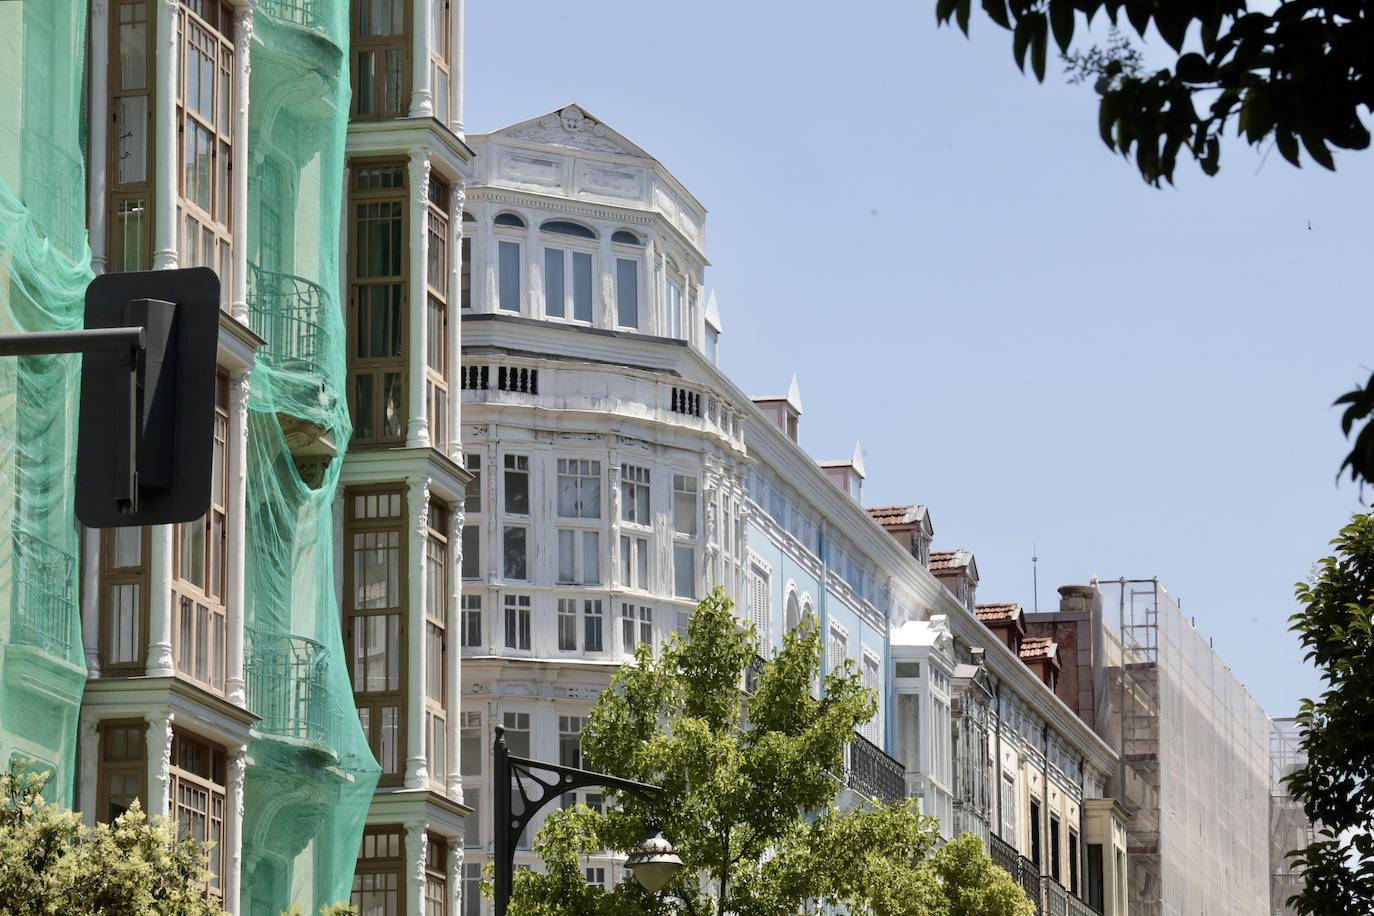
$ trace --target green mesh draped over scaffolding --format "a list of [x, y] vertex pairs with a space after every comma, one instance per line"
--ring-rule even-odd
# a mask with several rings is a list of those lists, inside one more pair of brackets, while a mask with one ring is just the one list
[[248, 183], [248, 302], [251, 326], [265, 340], [250, 381], [245, 631], [248, 706], [261, 717], [252, 743], [245, 787], [242, 905], [245, 914], [274, 916], [293, 903], [312, 914], [324, 903], [348, 899], [361, 832], [379, 772], [358, 722], [342, 641], [334, 568], [333, 506], [342, 456], [351, 432], [345, 395], [345, 333], [339, 301], [339, 228], [349, 91], [347, 72], [347, 0], [260, 0], [255, 10], [251, 63]]
[[[0, 358], [0, 763], [54, 771], [44, 794], [66, 805], [71, 804], [78, 713], [86, 672], [81, 647], [77, 582], [78, 533], [72, 509], [80, 358], [69, 356]], [[0, 333], [79, 328], [82, 324], [84, 293], [91, 276], [85, 225], [85, 185], [81, 125], [86, 0], [26, 0], [0, 3], [0, 243]]]

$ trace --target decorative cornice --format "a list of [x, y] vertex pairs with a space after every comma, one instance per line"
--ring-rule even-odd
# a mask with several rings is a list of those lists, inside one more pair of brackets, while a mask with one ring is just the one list
[[648, 226], [664, 218], [657, 212], [577, 202], [558, 197], [548, 197], [485, 186], [468, 188], [467, 195], [469, 203], [488, 203], [530, 208], [596, 219]]

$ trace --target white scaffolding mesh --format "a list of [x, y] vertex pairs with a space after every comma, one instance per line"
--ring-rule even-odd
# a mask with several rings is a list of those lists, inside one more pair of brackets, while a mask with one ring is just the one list
[[1114, 731], [1122, 762], [1115, 789], [1134, 816], [1128, 828], [1128, 885], [1131, 916], [1262, 916], [1269, 908], [1269, 812], [1270, 808], [1269, 719], [1157, 580], [1099, 581], [1109, 618], [1119, 619], [1119, 655], [1111, 645], [1107, 653]]
[[1270, 742], [1271, 774], [1270, 826], [1271, 906], [1272, 916], [1286, 916], [1297, 912], [1287, 905], [1287, 900], [1301, 889], [1301, 878], [1288, 861], [1288, 852], [1307, 847], [1315, 838], [1313, 825], [1307, 818], [1300, 802], [1292, 797], [1282, 779], [1307, 763], [1300, 745], [1300, 737], [1295, 719], [1284, 718], [1271, 720]]

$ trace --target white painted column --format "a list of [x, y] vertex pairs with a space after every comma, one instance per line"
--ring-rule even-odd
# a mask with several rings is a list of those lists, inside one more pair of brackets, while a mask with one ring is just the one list
[[88, 678], [95, 679], [100, 677], [99, 613], [100, 601], [99, 579], [101, 534], [99, 529], [81, 527], [81, 533], [83, 546], [82, 555], [81, 607], [83, 644]]
[[230, 378], [229, 395], [228, 466], [227, 470], [229, 527], [227, 533], [226, 639], [226, 692], [229, 702], [246, 706], [244, 665], [246, 588], [245, 577], [246, 499], [246, 481], [248, 430], [249, 370], [239, 370]]
[[234, 162], [242, 165], [232, 170], [231, 206], [233, 231], [231, 267], [233, 274], [229, 299], [231, 315], [242, 323], [248, 323], [247, 290], [248, 209], [247, 179], [249, 170], [248, 128], [249, 120], [250, 50], [253, 33], [253, 17], [256, 0], [246, 0], [246, 5], [234, 13], [234, 38], [236, 62], [233, 91], [234, 95], [233, 134]]
[[169, 712], [151, 712], [144, 717], [147, 724], [145, 736], [148, 771], [148, 793], [146, 813], [150, 817], [170, 815], [170, 777], [172, 734], [174, 715]]
[[425, 697], [426, 661], [424, 649], [425, 623], [426, 553], [429, 487], [427, 477], [407, 478], [407, 513], [412, 523], [409, 534], [409, 588], [407, 609], [409, 672], [406, 725], [406, 741], [407, 755], [404, 784], [408, 788], [428, 788], [429, 777], [425, 752]]
[[618, 324], [616, 296], [616, 258], [611, 246], [611, 229], [606, 229], [601, 233], [597, 258], [601, 289], [599, 314], [593, 316], [593, 322], [595, 326], [614, 330]]
[[472, 273], [473, 291], [473, 312], [495, 312], [499, 310], [497, 274], [498, 251], [493, 220], [493, 206], [483, 203], [474, 209], [474, 216], [477, 221], [477, 239], [473, 245], [474, 268]]
[[446, 793], [450, 799], [461, 804], [464, 798], [460, 753], [461, 707], [461, 606], [460, 599], [462, 584], [461, 572], [462, 532], [466, 517], [461, 499], [451, 513], [447, 578], [449, 586], [446, 602], [446, 627], [448, 667], [445, 689], [445, 706], [447, 714], [446, 757], [448, 764], [448, 774], [435, 774], [445, 776]]
[[155, 40], [151, 47], [155, 58], [155, 78], [153, 111], [155, 154], [155, 170], [153, 178], [155, 207], [153, 269], [177, 268], [178, 264], [177, 240], [177, 183], [175, 179], [177, 164], [176, 96], [177, 90], [177, 46], [175, 18], [178, 14], [178, 0], [161, 0], [156, 9]]
[[234, 916], [241, 912], [240, 897], [242, 862], [242, 847], [244, 804], [244, 783], [248, 752], [248, 746], [242, 745], [230, 754], [228, 761], [226, 791], [226, 815], [223, 827], [222, 842], [226, 845], [225, 872], [221, 880], [226, 911]]
[[412, 5], [412, 88], [409, 117], [431, 118], [434, 111], [432, 95], [429, 83], [430, 51], [434, 43], [430, 30], [431, 21], [430, 4], [437, 0], [413, 0]]
[[[427, 340], [427, 320], [428, 184], [430, 165], [427, 151], [417, 150], [409, 154], [409, 176], [411, 195], [411, 208], [409, 216], [410, 235], [409, 296], [408, 310], [410, 321], [408, 344], [408, 401], [409, 422], [406, 447], [429, 447], [430, 439], [425, 407], [426, 401], [425, 371]], [[416, 3], [418, 10], [424, 4]]]
[[645, 299], [645, 311], [641, 316], [641, 329], [650, 334], [660, 334], [660, 326], [665, 326], [661, 314], [667, 304], [660, 301], [664, 283], [664, 255], [656, 239], [645, 248], [649, 264], [646, 273], [648, 290]]
[[525, 268], [525, 302], [528, 307], [522, 311], [527, 316], [533, 318], [544, 318], [547, 314], [543, 273], [543, 260], [536, 217], [531, 214], [523, 214], [527, 220], [526, 239], [524, 248]]
[[451, 0], [452, 34], [450, 69], [452, 92], [450, 129], [461, 138], [464, 134], [464, 36], [465, 32], [464, 13], [464, 0]]
[[79, 728], [79, 752], [78, 771], [79, 803], [82, 822], [89, 827], [96, 823], [97, 813], [100, 721], [93, 717], [81, 716]]
[[406, 825], [405, 845], [406, 849], [406, 861], [410, 868], [406, 878], [409, 893], [404, 893], [403, 897], [407, 902], [403, 912], [409, 916], [424, 916], [425, 890], [426, 883], [425, 864], [427, 841], [426, 831], [424, 822], [413, 822]]
[[447, 281], [448, 299], [448, 383], [449, 387], [447, 424], [449, 432], [447, 450], [448, 458], [462, 465], [461, 420], [461, 331], [463, 311], [461, 307], [461, 275], [463, 264], [462, 246], [463, 230], [462, 215], [465, 203], [465, 188], [461, 180], [453, 184], [450, 217], [450, 234], [448, 243], [450, 252], [450, 276]]
[[172, 645], [173, 612], [171, 590], [173, 525], [159, 525], [150, 528], [150, 550], [148, 560], [150, 593], [148, 597], [149, 613], [149, 630], [145, 672], [148, 677], [171, 677], [175, 672]]
[[107, 268], [107, 227], [108, 205], [107, 195], [109, 176], [106, 153], [108, 148], [109, 104], [108, 86], [109, 38], [108, 0], [94, 0], [91, 4], [90, 35], [90, 83], [88, 128], [89, 132], [88, 216], [89, 242], [92, 253], [91, 268], [96, 275], [103, 274]]

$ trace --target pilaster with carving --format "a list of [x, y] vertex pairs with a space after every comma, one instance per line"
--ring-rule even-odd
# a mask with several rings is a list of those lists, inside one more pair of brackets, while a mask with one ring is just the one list
[[[250, 54], [253, 35], [253, 17], [257, 0], [245, 0], [244, 5], [236, 10], [234, 16], [235, 61], [234, 84], [235, 104], [233, 130], [233, 143], [238, 154], [247, 162], [249, 113], [248, 108], [251, 65]], [[248, 320], [247, 293], [247, 279], [248, 219], [239, 218], [234, 221], [233, 238], [231, 292], [229, 298], [231, 315], [237, 320], [246, 324]], [[248, 213], [247, 177], [248, 169], [233, 169], [231, 173], [231, 205], [233, 214], [244, 214]]]
[[176, 18], [179, 14], [178, 0], [163, 0], [157, 5], [153, 47], [155, 66], [155, 87], [153, 109], [155, 155], [153, 159], [155, 166], [154, 177], [155, 196], [153, 269], [168, 269], [178, 267], [176, 203], [176, 173], [178, 133], [175, 128], [175, 103], [177, 92], [178, 54]]
[[82, 527], [81, 531], [83, 544], [81, 593], [80, 600], [82, 623], [83, 646], [88, 678], [97, 679], [101, 676], [100, 659], [100, 556], [101, 537], [100, 530]]
[[97, 276], [106, 272], [107, 193], [109, 178], [109, 169], [103, 151], [107, 150], [110, 118], [108, 89], [109, 35], [108, 7], [107, 0], [92, 0], [90, 7], [90, 59], [88, 113], [89, 149], [102, 153], [90, 156], [88, 173], [89, 227], [89, 240], [91, 251], [91, 269]]
[[446, 867], [448, 878], [448, 900], [449, 912], [456, 914], [463, 912], [462, 908], [463, 898], [463, 874], [465, 858], [464, 846], [467, 842], [465, 837], [462, 841], [448, 843], [448, 847]]
[[151, 592], [148, 599], [149, 615], [149, 630], [145, 672], [148, 677], [172, 677], [175, 673], [175, 663], [172, 650], [172, 549], [173, 525], [159, 525], [150, 528], [150, 554], [148, 563]]
[[458, 501], [451, 516], [449, 543], [450, 547], [447, 575], [449, 594], [445, 597], [447, 604], [446, 633], [448, 640], [445, 705], [447, 716], [447, 751], [448, 773], [444, 775], [446, 793], [451, 800], [461, 804], [464, 798], [460, 755], [462, 651], [460, 647], [462, 642], [461, 591], [462, 533], [466, 518], [462, 500]]
[[425, 710], [426, 656], [424, 651], [426, 583], [427, 573], [426, 550], [428, 534], [429, 482], [427, 477], [407, 478], [407, 510], [412, 523], [409, 534], [410, 580], [407, 615], [409, 621], [407, 647], [409, 658], [408, 709], [406, 717], [407, 749], [405, 784], [407, 788], [427, 788], [430, 780], [425, 752]]
[[146, 757], [149, 769], [148, 776], [148, 801], [147, 812], [150, 817], [170, 815], [170, 772], [174, 715], [169, 712], [156, 712], [146, 714]]
[[244, 801], [244, 785], [248, 752], [247, 745], [242, 745], [228, 757], [226, 792], [226, 815], [222, 841], [225, 845], [225, 873], [223, 880], [225, 908], [232, 913], [239, 913], [242, 864], [242, 848]]
[[[410, 239], [409, 303], [410, 321], [408, 364], [408, 414], [407, 447], [428, 447], [431, 443], [426, 413], [426, 388], [425, 365], [427, 346], [427, 324], [428, 196], [430, 168], [429, 153], [424, 150], [415, 150], [409, 154], [408, 171], [411, 200], [409, 219]], [[424, 4], [416, 3], [417, 9]]]
[[225, 687], [228, 700], [243, 707], [246, 703], [245, 678], [245, 624], [246, 584], [245, 580], [246, 526], [246, 479], [248, 436], [248, 407], [250, 388], [250, 373], [246, 370], [240, 370], [231, 376], [229, 393], [228, 490], [229, 527], [227, 532], [226, 671]]
[[462, 289], [461, 278], [464, 265], [462, 240], [465, 229], [462, 218], [466, 201], [465, 183], [461, 179], [453, 183], [451, 194], [449, 250], [451, 269], [447, 279], [448, 299], [448, 338], [446, 342], [448, 357], [448, 409], [447, 426], [449, 433], [447, 448], [448, 457], [457, 463], [462, 464], [460, 365], [462, 316]]
[[431, 32], [430, 4], [441, 0], [412, 0], [412, 90], [408, 115], [413, 118], [430, 118], [434, 112], [433, 97], [429, 81], [430, 59], [430, 50], [434, 45], [434, 37]]
[[419, 914], [425, 913], [426, 865], [427, 843], [426, 826], [423, 822], [413, 822], [406, 825], [405, 843], [407, 864], [410, 868], [407, 879], [410, 884], [409, 896], [414, 907], [406, 907], [404, 911]]
[[96, 788], [98, 784], [100, 721], [96, 718], [83, 716], [79, 723], [79, 751], [78, 772], [79, 800], [82, 822], [88, 826], [94, 825], [96, 816]]

